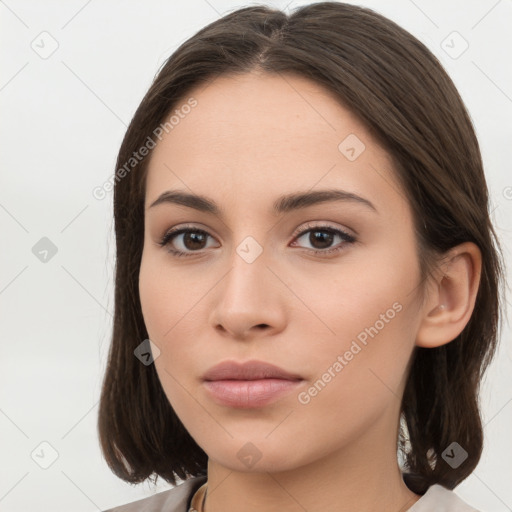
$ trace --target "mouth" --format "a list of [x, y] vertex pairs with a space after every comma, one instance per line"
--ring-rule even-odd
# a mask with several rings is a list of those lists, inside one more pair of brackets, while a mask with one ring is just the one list
[[243, 363], [239, 363], [231, 361], [225, 361], [209, 369], [203, 376], [203, 383], [209, 395], [217, 404], [237, 408], [253, 408], [262, 407], [276, 401], [284, 395], [296, 389], [304, 380], [299, 375], [288, 372], [283, 369], [271, 364], [259, 361], [250, 361]]

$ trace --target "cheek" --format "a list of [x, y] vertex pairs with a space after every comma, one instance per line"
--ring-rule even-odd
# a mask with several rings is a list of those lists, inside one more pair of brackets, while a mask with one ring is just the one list
[[168, 397], [176, 395], [175, 387], [186, 383], [191, 377], [191, 369], [197, 367], [198, 356], [201, 352], [198, 333], [199, 326], [205, 326], [204, 297], [215, 282], [197, 280], [191, 283], [186, 273], [170, 270], [165, 254], [153, 253], [143, 254], [139, 278], [139, 290], [142, 313], [149, 338], [160, 350], [160, 356], [154, 360], [156, 368]]
[[294, 321], [301, 323], [304, 329], [317, 328], [327, 342], [352, 338], [376, 325], [378, 331], [390, 331], [390, 326], [395, 325], [408, 315], [404, 311], [414, 311], [411, 307], [416, 296], [415, 292], [419, 279], [419, 271], [413, 249], [399, 252], [383, 247], [379, 250], [363, 250], [349, 255], [337, 266], [319, 265], [314, 272], [297, 272], [301, 277], [294, 280], [292, 286], [294, 293], [303, 300], [307, 310], [307, 315], [298, 315]]
[[143, 252], [139, 277], [139, 292], [142, 312], [149, 337], [162, 349], [165, 341], [172, 338], [174, 328], [185, 316], [190, 308], [189, 304], [193, 290], [180, 281], [179, 274], [166, 271], [165, 259], [166, 255], [157, 251], [149, 253]]
[[[297, 421], [298, 429], [295, 435], [300, 437], [300, 428], [307, 428], [317, 433], [318, 444], [334, 449], [340, 443], [349, 443], [363, 432], [382, 422], [382, 418], [387, 418], [391, 423], [396, 415], [406, 375], [407, 365], [414, 347], [415, 305], [407, 295], [408, 289], [401, 286], [400, 280], [382, 278], [378, 283], [376, 272], [371, 278], [367, 275], [344, 283], [343, 291], [347, 294], [334, 304], [330, 300], [318, 301], [316, 312], [333, 330], [336, 334], [324, 334], [314, 346], [303, 344], [300, 350], [300, 359], [307, 362], [312, 378], [297, 400], [300, 404], [295, 407], [294, 417]], [[374, 284], [365, 291], [355, 284]], [[307, 333], [307, 321], [303, 321], [303, 333]], [[335, 294], [334, 289], [330, 289], [331, 297]], [[303, 335], [304, 342], [310, 337]], [[293, 437], [293, 432], [288, 432], [289, 437]]]
[[187, 411], [193, 410], [193, 401], [187, 400], [188, 395], [183, 391], [187, 378], [187, 370], [193, 366], [194, 357], [187, 339], [176, 342], [178, 335], [183, 336], [181, 330], [187, 312], [190, 308], [189, 303], [190, 295], [173, 276], [163, 271], [162, 266], [154, 257], [143, 256], [139, 279], [139, 291], [142, 311], [149, 338], [160, 350], [160, 354], [154, 362], [158, 376], [168, 400], [180, 418], [187, 417]]
[[[322, 293], [309, 294], [307, 304], [316, 315], [316, 319], [310, 314], [298, 319], [301, 323], [300, 332], [311, 333], [313, 325], [319, 330], [315, 338], [322, 341], [311, 346], [303, 344], [302, 360], [308, 361], [315, 379], [320, 379], [318, 388], [329, 387], [334, 393], [326, 392], [320, 401], [339, 400], [349, 403], [363, 403], [372, 397], [386, 398], [381, 394], [399, 393], [408, 361], [413, 350], [417, 325], [417, 296], [414, 292], [418, 284], [419, 274], [415, 254], [412, 247], [410, 251], [404, 250], [399, 254], [383, 251], [378, 254], [367, 255], [361, 254], [353, 261], [346, 261], [346, 267], [334, 278], [315, 276], [316, 287], [323, 283]], [[311, 283], [301, 280], [297, 294], [303, 297]], [[313, 336], [305, 335], [304, 342]]]

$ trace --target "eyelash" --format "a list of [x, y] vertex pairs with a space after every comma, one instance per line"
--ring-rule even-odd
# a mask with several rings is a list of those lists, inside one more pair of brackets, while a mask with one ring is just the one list
[[[330, 248], [325, 250], [313, 249], [305, 249], [316, 255], [326, 255], [344, 250], [346, 244], [352, 244], [356, 242], [356, 238], [342, 230], [325, 225], [315, 226], [308, 223], [305, 228], [294, 235], [294, 240], [301, 238], [304, 234], [315, 231], [327, 232], [331, 234], [338, 235], [343, 239], [344, 243], [334, 248]], [[185, 226], [183, 227], [171, 230], [165, 233], [161, 240], [157, 242], [159, 246], [165, 247], [177, 236], [184, 233], [192, 232], [210, 236], [206, 231], [192, 226]], [[195, 251], [187, 252], [174, 249], [167, 247], [167, 251], [176, 257], [188, 257], [200, 253], [200, 251]]]

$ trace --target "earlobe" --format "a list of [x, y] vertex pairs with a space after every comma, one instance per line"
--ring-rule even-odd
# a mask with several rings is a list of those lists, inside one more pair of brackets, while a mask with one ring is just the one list
[[466, 242], [453, 248], [445, 254], [438, 273], [430, 277], [430, 285], [431, 289], [421, 311], [422, 316], [416, 338], [416, 345], [427, 348], [434, 348], [453, 341], [464, 329], [472, 315], [479, 286], [481, 271], [481, 253], [478, 247], [473, 242]]

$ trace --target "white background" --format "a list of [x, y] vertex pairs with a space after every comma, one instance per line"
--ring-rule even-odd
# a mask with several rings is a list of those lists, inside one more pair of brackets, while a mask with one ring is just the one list
[[[248, 4], [224, 0], [154, 1], [121, 1], [75, 0], [66, 2], [5, 0], [0, 2], [0, 37], [1, 171], [0, 206], [1, 238], [0, 263], [0, 511], [96, 511], [138, 499], [170, 486], [164, 483], [154, 489], [148, 483], [132, 487], [113, 476], [100, 455], [96, 430], [99, 392], [109, 341], [113, 308], [113, 265], [112, 196], [96, 201], [91, 191], [113, 175], [117, 152], [127, 125], [161, 64], [182, 42], [226, 12]], [[457, 1], [367, 0], [362, 3], [391, 18], [426, 44], [443, 63], [468, 106], [480, 141], [493, 204], [493, 217], [504, 245], [506, 260], [510, 261], [512, 217], [512, 125], [512, 34], [512, 3], [508, 0]], [[473, 474], [457, 488], [456, 493], [484, 512], [512, 511], [512, 354], [509, 325], [505, 323], [500, 351], [485, 381], [482, 394], [486, 444], [481, 461]], [[456, 60], [446, 53], [441, 43], [455, 30], [470, 44]], [[31, 251], [42, 237], [50, 238], [58, 252], [44, 264]], [[52, 38], [59, 44], [55, 52], [44, 60], [31, 46], [51, 48]], [[41, 463], [50, 462], [53, 448], [59, 456], [48, 469], [42, 469], [30, 455], [35, 449]], [[275, 1], [267, 4], [284, 9], [288, 2]], [[308, 2], [291, 2], [289, 9]], [[39, 446], [45, 440], [54, 448]], [[460, 49], [460, 37], [452, 45]]]

